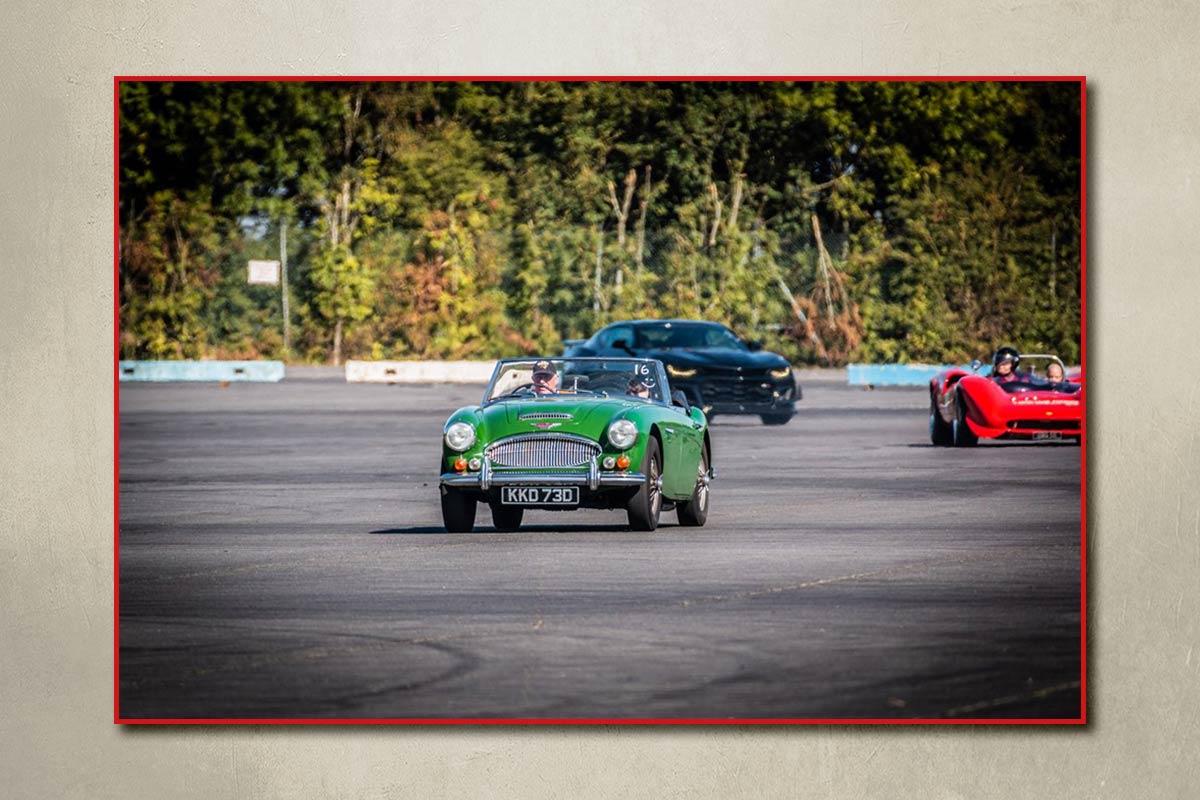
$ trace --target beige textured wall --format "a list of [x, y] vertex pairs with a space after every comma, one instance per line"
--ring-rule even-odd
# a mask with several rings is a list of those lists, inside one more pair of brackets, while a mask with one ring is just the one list
[[[600, 797], [1194, 797], [1200, 782], [1200, 454], [1191, 418], [1200, 408], [1197, 231], [1200, 227], [1200, 93], [1197, 89], [1199, 5], [1185, 0], [968, 3], [860, 0], [842, 3], [594, 2], [559, 3], [346, 2], [27, 2], [5, 3], [0, 64], [0, 678], [0, 795], [18, 797], [427, 797], [431, 796]], [[955, 728], [623, 729], [188, 728], [127, 730], [112, 726], [112, 74], [1086, 74], [1089, 79], [1089, 377], [1092, 381], [1090, 469], [1091, 723], [1086, 729]]]

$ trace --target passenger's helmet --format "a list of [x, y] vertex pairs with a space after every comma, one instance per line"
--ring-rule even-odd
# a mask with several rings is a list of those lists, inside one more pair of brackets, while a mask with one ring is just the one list
[[1006, 346], [998, 349], [994, 355], [993, 364], [993, 371], [1002, 363], [1008, 361], [1012, 362], [1015, 371], [1020, 362], [1020, 354], [1014, 347]]

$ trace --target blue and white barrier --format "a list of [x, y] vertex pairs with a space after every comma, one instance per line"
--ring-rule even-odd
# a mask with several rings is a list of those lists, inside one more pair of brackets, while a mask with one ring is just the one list
[[119, 361], [119, 378], [121, 382], [135, 381], [158, 382], [197, 381], [218, 382], [278, 382], [284, 378], [285, 370], [283, 362], [279, 361]]
[[448, 383], [487, 384], [495, 368], [496, 361], [364, 361], [348, 360], [345, 366], [345, 377], [348, 382], [363, 382], [397, 384]]
[[853, 385], [892, 386], [916, 386], [928, 384], [939, 373], [951, 367], [942, 365], [907, 364], [849, 364], [847, 368], [847, 383]]

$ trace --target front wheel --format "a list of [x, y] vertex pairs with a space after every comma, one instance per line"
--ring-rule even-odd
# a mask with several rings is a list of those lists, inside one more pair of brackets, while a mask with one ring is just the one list
[[677, 508], [677, 514], [680, 525], [688, 527], [700, 527], [706, 524], [709, 501], [709, 456], [707, 444], [702, 449], [700, 460], [698, 466], [698, 478], [691, 497], [688, 501], [680, 502]]
[[978, 442], [978, 437], [970, 428], [966, 420], [967, 411], [963, 396], [960, 392], [956, 397], [955, 406], [956, 413], [952, 429], [952, 442], [954, 447], [975, 447]]
[[523, 520], [524, 507], [505, 506], [498, 503], [491, 504], [491, 510], [494, 526], [498, 531], [509, 532], [518, 530]]
[[469, 532], [473, 531], [477, 508], [477, 498], [451, 487], [441, 487], [441, 505], [444, 524], [448, 532], [454, 533]]
[[658, 524], [662, 506], [662, 458], [657, 440], [652, 435], [648, 440], [642, 466], [644, 481], [638, 491], [627, 503], [627, 512], [630, 527], [636, 531], [654, 531]]
[[942, 418], [936, 400], [936, 395], [931, 392], [929, 427], [930, 438], [933, 445], [943, 447], [953, 445], [953, 426]]

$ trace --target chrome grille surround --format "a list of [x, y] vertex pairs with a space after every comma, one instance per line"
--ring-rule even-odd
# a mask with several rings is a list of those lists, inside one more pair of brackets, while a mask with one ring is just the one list
[[527, 468], [564, 468], [585, 466], [600, 454], [602, 449], [598, 443], [584, 437], [567, 434], [525, 434], [504, 438], [493, 443], [484, 450], [485, 457], [498, 467]]

